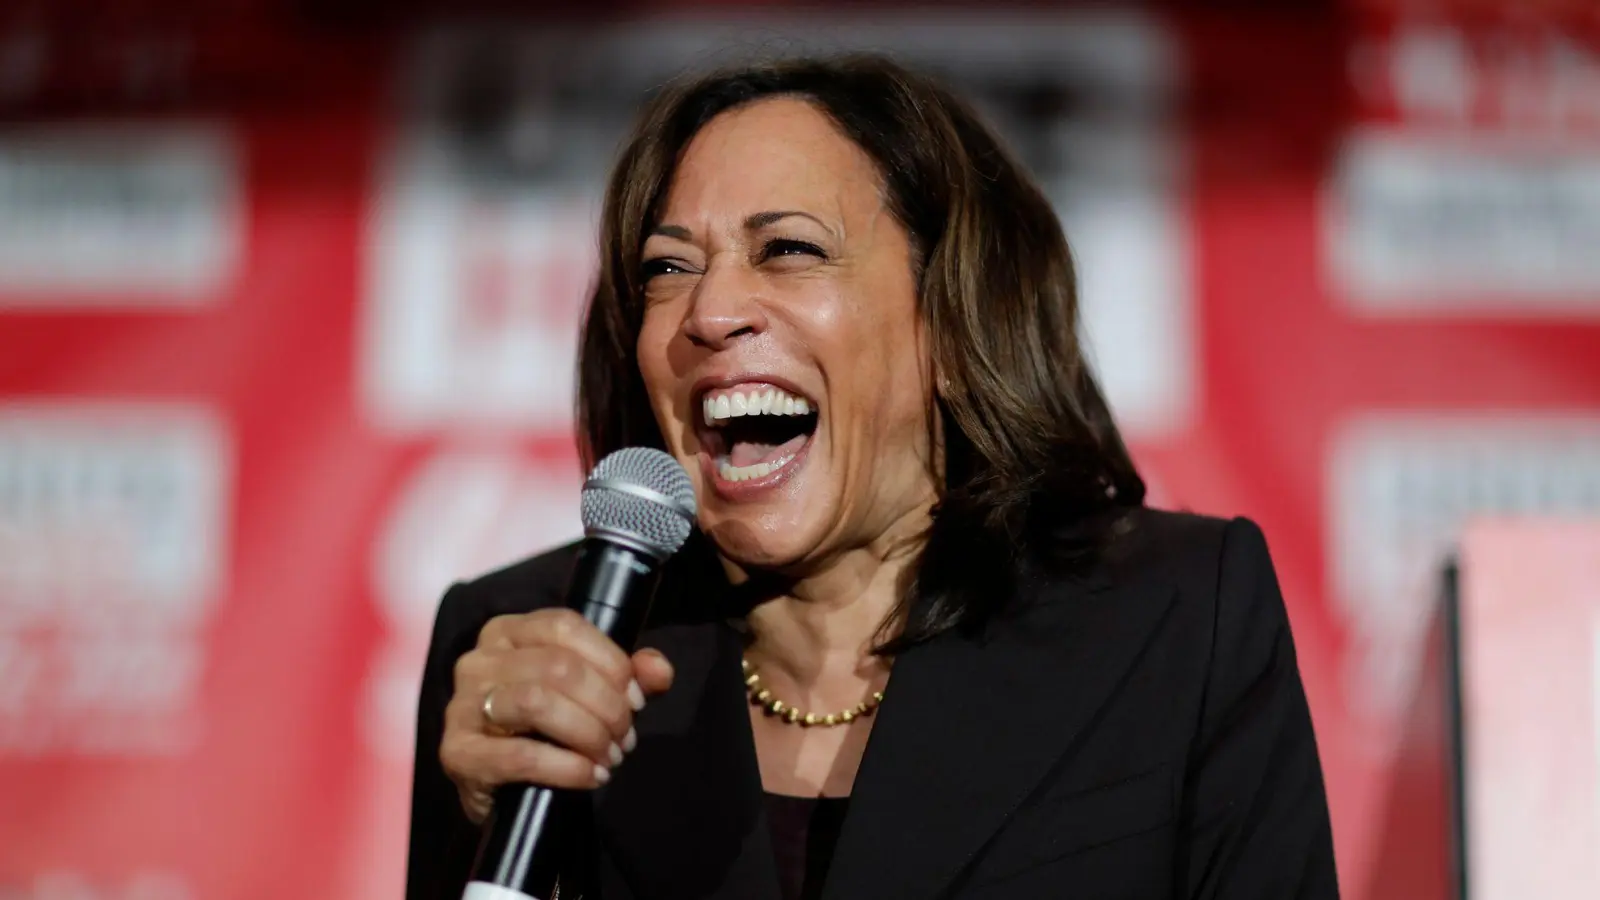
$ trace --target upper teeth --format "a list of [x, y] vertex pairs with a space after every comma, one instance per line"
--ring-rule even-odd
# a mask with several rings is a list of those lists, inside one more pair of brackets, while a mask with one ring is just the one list
[[720, 420], [749, 415], [808, 415], [811, 411], [807, 398], [794, 396], [778, 388], [753, 388], [743, 391], [737, 390], [705, 396], [703, 400], [703, 412], [706, 425], [711, 425]]

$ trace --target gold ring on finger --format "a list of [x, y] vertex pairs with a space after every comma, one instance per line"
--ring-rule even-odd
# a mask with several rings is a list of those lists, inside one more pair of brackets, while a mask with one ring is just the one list
[[493, 686], [485, 693], [480, 707], [483, 718], [490, 731], [498, 734], [507, 735], [511, 733], [495, 719], [493, 701], [498, 686]]

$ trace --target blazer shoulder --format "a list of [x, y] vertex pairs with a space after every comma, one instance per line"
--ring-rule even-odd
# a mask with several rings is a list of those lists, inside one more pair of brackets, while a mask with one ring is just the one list
[[1264, 556], [1265, 540], [1260, 528], [1250, 519], [1239, 517], [1229, 519], [1193, 513], [1142, 508], [1131, 513], [1107, 551], [1102, 564], [1113, 580], [1153, 575], [1191, 585], [1217, 586], [1222, 563], [1244, 551], [1252, 556], [1258, 547]]
[[1147, 590], [1178, 591], [1185, 614], [1206, 620], [1205, 632], [1212, 632], [1219, 625], [1242, 618], [1273, 625], [1281, 624], [1286, 617], [1265, 535], [1255, 521], [1242, 517], [1227, 519], [1184, 512], [1142, 509], [1128, 518], [1123, 533], [1109, 546], [1100, 564], [1099, 575], [1113, 585], [1142, 586]]
[[1128, 582], [1152, 577], [1167, 590], [1176, 590], [1182, 599], [1180, 606], [1198, 627], [1192, 633], [1207, 636], [1215, 654], [1226, 660], [1237, 653], [1271, 647], [1289, 623], [1264, 531], [1255, 522], [1242, 516], [1230, 519], [1146, 509], [1132, 518], [1130, 527], [1109, 553], [1113, 581]]

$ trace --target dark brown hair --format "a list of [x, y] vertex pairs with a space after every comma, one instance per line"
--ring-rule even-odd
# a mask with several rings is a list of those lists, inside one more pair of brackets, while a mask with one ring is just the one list
[[903, 627], [883, 652], [893, 652], [953, 627], [978, 624], [1006, 596], [1019, 564], [1061, 569], [1081, 565], [1103, 546], [1125, 510], [1142, 505], [1145, 489], [1078, 343], [1077, 278], [1056, 213], [1037, 185], [970, 108], [941, 85], [882, 56], [851, 56], [784, 61], [725, 70], [670, 87], [650, 101], [620, 157], [608, 187], [602, 215], [600, 271], [582, 333], [577, 401], [581, 451], [586, 465], [623, 446], [665, 447], [639, 371], [635, 346], [644, 315], [640, 255], [681, 153], [698, 131], [719, 114], [763, 98], [790, 95], [811, 101], [874, 160], [889, 209], [911, 237], [922, 317], [939, 386], [928, 425], [943, 435], [943, 479], [930, 531], [896, 619]]

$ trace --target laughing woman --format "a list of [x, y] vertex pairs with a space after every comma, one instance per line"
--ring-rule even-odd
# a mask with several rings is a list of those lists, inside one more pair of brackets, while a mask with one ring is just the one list
[[688, 469], [699, 499], [699, 531], [670, 565], [638, 652], [630, 656], [560, 604], [575, 548], [561, 548], [451, 589], [440, 609], [421, 691], [408, 890], [411, 899], [460, 897], [494, 786], [512, 781], [593, 790], [592, 900], [684, 898], [1330, 898], [1337, 894], [1323, 781], [1286, 615], [1261, 531], [1253, 525], [1144, 508], [1144, 489], [1078, 346], [1076, 280], [1056, 215], [1036, 185], [966, 106], [939, 86], [879, 58], [794, 61], [719, 73], [662, 93], [645, 112], [611, 179], [603, 214], [602, 267], [582, 335], [579, 407], [585, 459], [637, 444], [666, 449]]

